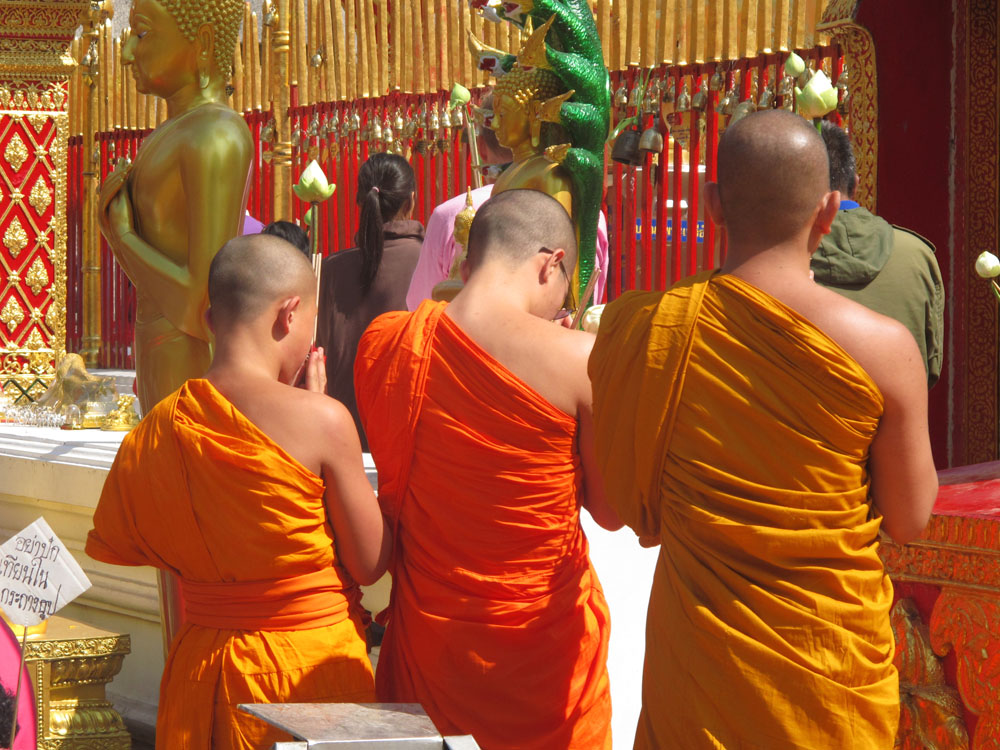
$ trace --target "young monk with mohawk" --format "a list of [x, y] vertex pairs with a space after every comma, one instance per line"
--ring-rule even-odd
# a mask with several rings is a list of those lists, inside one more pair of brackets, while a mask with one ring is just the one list
[[590, 388], [585, 367], [594, 337], [552, 323], [564, 304], [576, 258], [576, 237], [569, 215], [555, 199], [534, 190], [511, 190], [489, 199], [479, 210], [471, 226], [463, 289], [451, 304], [426, 301], [413, 313], [389, 313], [375, 320], [362, 339], [355, 366], [359, 410], [379, 472], [379, 499], [396, 537], [389, 618], [378, 664], [377, 691], [381, 701], [420, 702], [443, 734], [472, 734], [484, 750], [602, 750], [610, 747], [610, 697], [606, 662], [609, 630], [608, 611], [579, 522], [581, 504], [607, 529], [621, 526], [604, 501], [591, 450]]
[[366, 652], [357, 583], [373, 583], [384, 571], [390, 546], [386, 527], [363, 469], [359, 439], [351, 415], [341, 404], [319, 393], [291, 387], [306, 366], [312, 387], [322, 391], [322, 353], [309, 354], [316, 312], [315, 279], [310, 264], [296, 248], [277, 237], [254, 235], [230, 240], [214, 258], [209, 273], [210, 324], [216, 336], [215, 360], [204, 379], [192, 379], [157, 405], [125, 439], [107, 479], [85, 550], [92, 558], [119, 565], [149, 565], [174, 572], [180, 579], [186, 620], [171, 647], [162, 680], [157, 725], [157, 748], [176, 750], [267, 748], [286, 736], [236, 709], [240, 702], [364, 702], [374, 700], [372, 671]]
[[912, 334], [900, 324], [812, 282], [809, 259], [837, 213], [839, 193], [830, 192], [826, 148], [815, 128], [796, 115], [779, 110], [752, 114], [727, 129], [718, 147], [718, 182], [706, 188], [708, 214], [728, 233], [728, 253], [723, 267], [680, 282], [665, 293], [629, 293], [606, 308], [591, 359], [598, 454], [611, 502], [646, 545], [661, 545], [648, 611], [642, 712], [635, 740], [636, 749], [890, 750], [898, 724], [899, 691], [889, 617], [893, 589], [877, 553], [880, 527], [902, 544], [918, 536], [929, 517], [938, 486], [928, 438], [926, 372]]

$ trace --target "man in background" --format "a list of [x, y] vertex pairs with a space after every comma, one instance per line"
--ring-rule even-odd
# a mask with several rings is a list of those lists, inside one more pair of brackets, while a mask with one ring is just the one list
[[855, 159], [848, 134], [831, 122], [824, 121], [820, 127], [830, 163], [830, 189], [841, 192], [840, 208], [827, 235], [810, 261], [816, 282], [879, 313], [898, 320], [913, 334], [924, 362], [929, 388], [937, 382], [942, 368], [944, 295], [943, 283], [933, 244], [912, 231], [892, 225], [853, 201], [858, 183]]

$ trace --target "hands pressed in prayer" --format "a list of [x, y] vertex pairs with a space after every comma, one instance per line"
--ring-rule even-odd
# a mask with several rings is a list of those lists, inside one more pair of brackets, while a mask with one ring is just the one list
[[326, 369], [326, 357], [323, 347], [316, 347], [309, 354], [302, 366], [295, 380], [295, 385], [308, 391], [325, 394], [327, 382]]

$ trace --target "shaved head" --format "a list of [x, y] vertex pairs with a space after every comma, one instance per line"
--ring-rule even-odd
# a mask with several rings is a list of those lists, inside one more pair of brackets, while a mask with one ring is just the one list
[[213, 320], [217, 323], [246, 323], [256, 319], [275, 303], [298, 295], [304, 300], [315, 300], [315, 277], [311, 264], [295, 246], [277, 236], [254, 234], [234, 238], [225, 244], [212, 261], [208, 281], [209, 300]]
[[825, 145], [816, 128], [800, 116], [781, 109], [756, 112], [740, 120], [725, 131], [718, 148], [718, 176], [719, 196], [730, 241], [763, 246], [774, 245], [789, 240], [806, 228], [829, 188], [829, 164]]
[[511, 266], [516, 266], [533, 257], [544, 247], [550, 250], [563, 249], [566, 254], [566, 267], [572, 270], [575, 266], [577, 255], [577, 243], [574, 225], [569, 215], [560, 203], [550, 196], [539, 191], [527, 189], [517, 189], [502, 192], [493, 196], [478, 209], [470, 229], [468, 245], [468, 264], [473, 271], [487, 261], [502, 260]]

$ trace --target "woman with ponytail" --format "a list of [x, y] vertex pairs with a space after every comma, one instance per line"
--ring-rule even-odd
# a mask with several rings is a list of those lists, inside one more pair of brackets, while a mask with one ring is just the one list
[[409, 218], [415, 204], [415, 180], [413, 170], [404, 158], [395, 154], [375, 153], [359, 169], [356, 201], [360, 208], [359, 226], [355, 239], [357, 247], [332, 254], [323, 261], [317, 343], [325, 348], [327, 357], [328, 394], [342, 402], [353, 414], [365, 452], [368, 447], [358, 416], [353, 383], [353, 367], [360, 337], [371, 322], [382, 313], [406, 309], [406, 294], [419, 255], [424, 233], [423, 225]]

